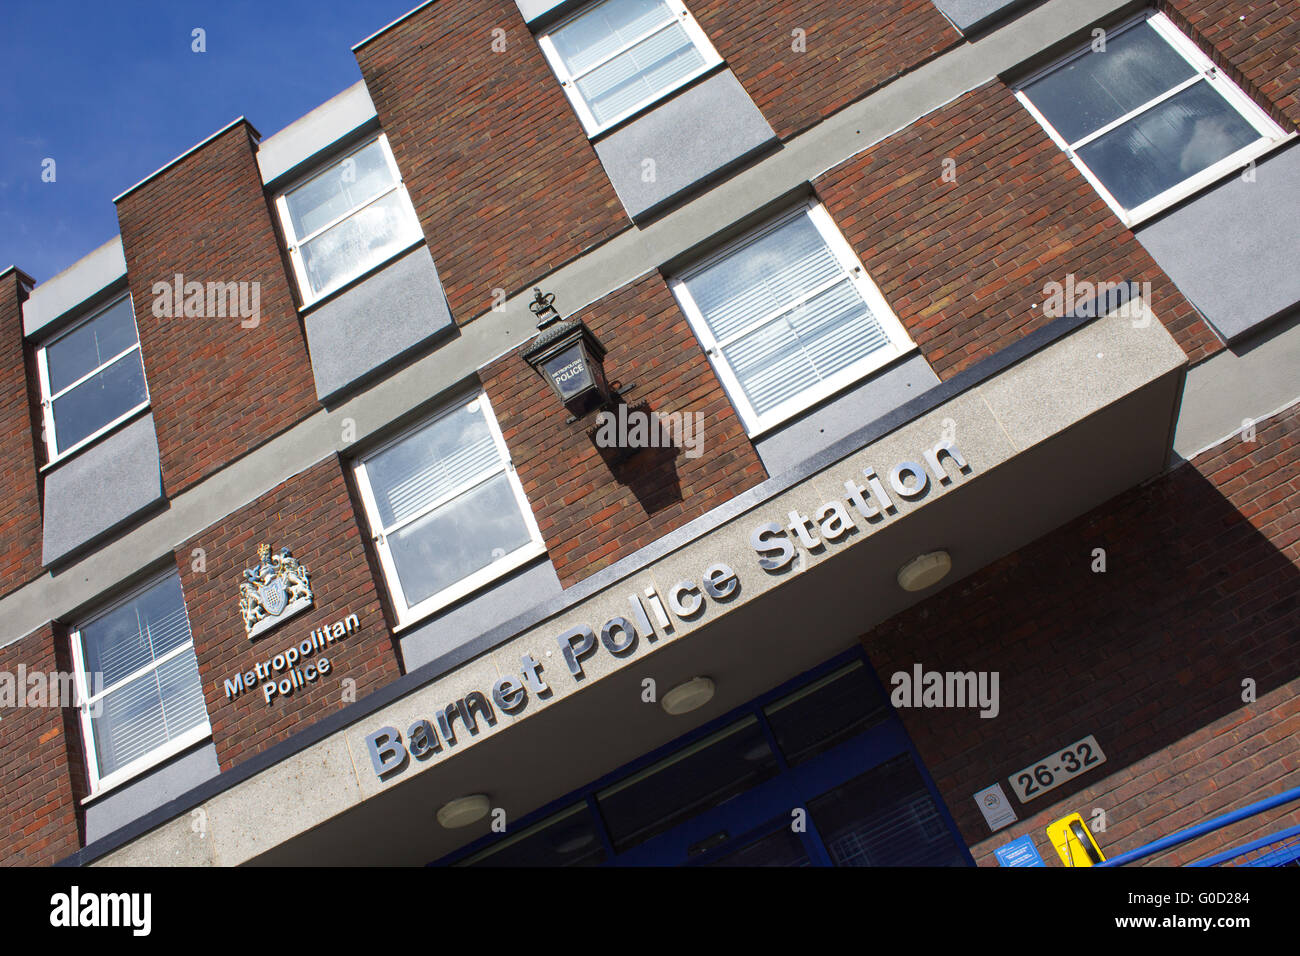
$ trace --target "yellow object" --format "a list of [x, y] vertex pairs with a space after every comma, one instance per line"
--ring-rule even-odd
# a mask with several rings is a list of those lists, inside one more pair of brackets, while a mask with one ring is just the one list
[[1088, 867], [1104, 861], [1105, 857], [1093, 837], [1080, 814], [1076, 813], [1051, 823], [1046, 830], [1048, 839], [1066, 866], [1075, 867]]

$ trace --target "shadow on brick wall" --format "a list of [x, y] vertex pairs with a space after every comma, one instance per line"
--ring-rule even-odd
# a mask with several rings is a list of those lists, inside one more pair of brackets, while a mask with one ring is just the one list
[[[1300, 548], [1300, 465], [1294, 455], [1297, 412], [1267, 422], [1253, 443], [1232, 440], [1153, 482], [1131, 490], [876, 628], [862, 639], [883, 681], [919, 662], [929, 671], [999, 671], [1000, 713], [987, 720], [971, 709], [902, 709], [903, 720], [977, 857], [1025, 831], [1042, 839], [1042, 826], [1065, 813], [1105, 810], [1109, 824], [1102, 846], [1111, 856], [1296, 784], [1300, 753]], [[971, 795], [998, 781], [1011, 796], [1008, 777], [1092, 733], [1108, 758], [1102, 766], [1016, 808], [1022, 823], [991, 835]], [[1224, 833], [1218, 845], [1240, 838], [1240, 828]]]
[[[683, 500], [680, 476], [678, 472], [678, 460], [683, 456], [683, 449], [675, 445], [663, 445], [631, 449], [600, 446], [594, 429], [589, 432], [592, 442], [615, 480], [630, 490], [647, 516], [651, 516], [669, 506]], [[640, 402], [631, 410], [654, 416], [656, 411], [649, 402]]]

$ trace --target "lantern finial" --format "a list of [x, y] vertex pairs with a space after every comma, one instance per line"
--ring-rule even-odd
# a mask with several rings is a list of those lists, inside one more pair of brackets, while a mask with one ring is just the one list
[[553, 306], [555, 296], [553, 292], [543, 294], [540, 288], [535, 287], [533, 300], [529, 304], [529, 308], [538, 319], [538, 330], [544, 329], [561, 319], [560, 313]]

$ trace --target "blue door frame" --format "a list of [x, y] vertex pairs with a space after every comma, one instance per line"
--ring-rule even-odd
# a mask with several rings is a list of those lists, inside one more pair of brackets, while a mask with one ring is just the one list
[[[813, 866], [829, 866], [833, 864], [807, 807], [809, 801], [901, 755], [907, 755], [967, 865], [975, 864], [942, 798], [892, 706], [883, 721], [796, 766], [790, 768], [762, 711], [767, 705], [854, 661], [860, 661], [868, 677], [886, 704], [889, 698], [864, 652], [856, 648], [834, 658], [624, 766], [526, 816], [510, 829], [515, 833], [585, 800], [605, 847], [605, 866], [675, 866], [708, 864], [791, 824], [794, 809], [803, 808], [805, 828], [799, 838]], [[643, 842], [616, 854], [596, 800], [597, 792], [748, 716], [756, 717], [778, 762], [779, 771], [774, 777]], [[492, 846], [508, 834], [491, 834], [430, 865], [451, 865]], [[710, 850], [692, 855], [690, 848], [724, 831], [729, 839]]]

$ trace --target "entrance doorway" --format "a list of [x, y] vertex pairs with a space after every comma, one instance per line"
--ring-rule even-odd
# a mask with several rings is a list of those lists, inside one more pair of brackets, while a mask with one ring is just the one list
[[440, 864], [483, 866], [958, 866], [974, 864], [953, 822], [864, 655], [856, 651], [824, 665], [531, 816], [512, 833], [490, 835]]

